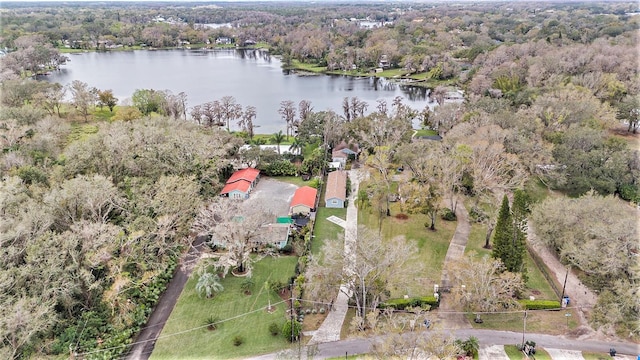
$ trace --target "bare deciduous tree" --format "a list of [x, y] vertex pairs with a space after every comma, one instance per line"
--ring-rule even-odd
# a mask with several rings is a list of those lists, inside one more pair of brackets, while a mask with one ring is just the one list
[[492, 312], [508, 308], [513, 308], [519, 306], [514, 295], [525, 287], [520, 274], [506, 272], [500, 260], [485, 256], [479, 259], [472, 254], [461, 261], [456, 262], [451, 268], [449, 273], [453, 275], [455, 285], [452, 291], [454, 296], [466, 309], [473, 311]]
[[[349, 249], [346, 254], [343, 247], [325, 243], [320, 256], [312, 258], [309, 268], [317, 268], [310, 273], [312, 277], [305, 284], [312, 289], [316, 287], [332, 287], [336, 288], [343, 284], [347, 294], [354, 297], [357, 309], [357, 316], [364, 318], [371, 309], [375, 309], [380, 302], [385, 300], [390, 286], [401, 287], [410, 282], [421, 272], [421, 266], [411, 260], [417, 251], [414, 244], [401, 237], [386, 240], [380, 235], [364, 227], [358, 227], [357, 239], [352, 243], [346, 245]], [[316, 289], [310, 291], [317, 293]]]
[[275, 216], [268, 210], [265, 204], [254, 201], [238, 202], [231, 199], [218, 199], [201, 211], [194, 223], [193, 230], [199, 234], [211, 237], [210, 243], [223, 249], [222, 251], [213, 255], [215, 266], [222, 268], [225, 275], [231, 270], [233, 273], [250, 275], [255, 261], [260, 260], [251, 256], [252, 252], [259, 252], [263, 255], [273, 253], [271, 248], [262, 242], [261, 236], [265, 234], [265, 226], [273, 222]]
[[278, 112], [286, 124], [286, 134], [288, 138], [293, 127], [296, 114], [295, 105], [293, 101], [289, 100], [281, 101], [280, 106]]

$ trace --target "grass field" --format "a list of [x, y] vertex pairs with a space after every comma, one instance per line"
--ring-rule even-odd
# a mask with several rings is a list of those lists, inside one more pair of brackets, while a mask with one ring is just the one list
[[[254, 141], [259, 141], [264, 140], [266, 145], [272, 144], [271, 139], [273, 136], [273, 134], [255, 134], [253, 138]], [[284, 136], [284, 141], [279, 145], [288, 145], [292, 144], [293, 140], [295, 139], [295, 137], [291, 135], [287, 137], [286, 133], [283, 132]], [[283, 128], [284, 126], [285, 125], [283, 121]]]
[[[156, 344], [151, 359], [213, 358], [220, 359], [236, 358], [277, 351], [288, 346], [288, 341], [280, 336], [273, 337], [268, 330], [270, 323], [277, 323], [280, 327], [284, 323], [286, 306], [277, 294], [264, 289], [265, 281], [281, 281], [286, 283], [294, 273], [297, 257], [279, 257], [277, 258], [266, 258], [255, 264], [253, 279], [255, 283], [251, 295], [245, 295], [241, 289], [242, 278], [237, 278], [230, 275], [223, 280], [224, 291], [210, 299], [198, 297], [195, 288], [198, 276], [193, 276], [187, 283]], [[203, 325], [210, 316], [218, 318], [223, 321], [215, 331], [209, 331]], [[235, 336], [240, 336], [245, 340], [241, 346], [234, 346], [232, 342]], [[268, 305], [270, 299], [276, 310], [270, 313], [265, 310]]]
[[[542, 333], [556, 335], [563, 335], [579, 326], [576, 314], [574, 310], [567, 311], [527, 310], [526, 332], [537, 333]], [[503, 330], [507, 331], [522, 332], [524, 325], [524, 311], [508, 313], [482, 314], [483, 324], [477, 324], [473, 322], [475, 314], [466, 314], [467, 318], [474, 328], [485, 329]], [[572, 314], [568, 319], [568, 328], [566, 313]]]
[[419, 129], [421, 130], [417, 130], [415, 134], [416, 137], [423, 136], [433, 136], [438, 134], [437, 131], [429, 129]]
[[[521, 350], [520, 352], [515, 345], [505, 345], [504, 348], [506, 353], [511, 360], [515, 360], [530, 359], [523, 354]], [[550, 356], [544, 349], [536, 348], [535, 359], [538, 360], [553, 360]]]
[[299, 176], [280, 176], [272, 178], [275, 179], [275, 180], [295, 185], [299, 187], [305, 186], [309, 186], [310, 181], [305, 181]]
[[[412, 288], [403, 290], [397, 293], [392, 293], [391, 297], [398, 297], [407, 294], [411, 296], [423, 296], [425, 287], [430, 288], [432, 284], [440, 282], [442, 268], [445, 256], [454, 233], [457, 223], [445, 221], [438, 217], [436, 224], [436, 231], [430, 231], [424, 224], [430, 224], [429, 216], [421, 214], [409, 214], [408, 220], [399, 220], [392, 216], [384, 218], [382, 224], [382, 234], [387, 240], [399, 235], [405, 236], [409, 240], [414, 240], [419, 250], [415, 261], [423, 264], [425, 271], [414, 284]], [[378, 217], [367, 209], [358, 211], [358, 223], [374, 230], [378, 230]], [[392, 215], [400, 213], [399, 204], [394, 202], [391, 207]]]
[[315, 237], [312, 243], [311, 250], [312, 254], [318, 254], [324, 243], [328, 241], [337, 241], [339, 238], [339, 234], [344, 234], [344, 229], [341, 227], [327, 220], [327, 218], [333, 215], [345, 220], [346, 218], [346, 208], [331, 208], [319, 207], [317, 211], [314, 229], [314, 233]]

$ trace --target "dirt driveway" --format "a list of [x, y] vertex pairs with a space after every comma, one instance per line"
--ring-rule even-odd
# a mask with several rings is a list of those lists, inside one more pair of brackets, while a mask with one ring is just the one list
[[290, 202], [293, 196], [295, 191], [298, 187], [292, 184], [286, 183], [267, 177], [262, 177], [251, 193], [249, 199], [244, 200], [248, 202], [255, 202], [259, 201], [264, 203], [276, 216], [284, 216], [288, 215]]

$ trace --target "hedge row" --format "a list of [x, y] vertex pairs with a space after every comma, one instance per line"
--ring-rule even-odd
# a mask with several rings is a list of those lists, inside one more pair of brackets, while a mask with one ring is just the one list
[[403, 310], [408, 307], [425, 307], [426, 304], [432, 309], [438, 307], [439, 303], [438, 299], [433, 296], [425, 296], [423, 297], [406, 298], [390, 299], [385, 302], [380, 304], [378, 307], [382, 309], [388, 308], [392, 308], [396, 310]]
[[559, 301], [551, 300], [529, 300], [523, 299], [518, 301], [525, 309], [530, 310], [556, 309], [560, 309], [561, 305]]

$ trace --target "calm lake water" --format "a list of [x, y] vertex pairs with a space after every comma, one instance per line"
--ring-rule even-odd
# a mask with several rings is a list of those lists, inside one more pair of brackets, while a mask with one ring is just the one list
[[256, 123], [258, 133], [273, 133], [286, 128], [278, 112], [282, 100], [291, 100], [298, 104], [302, 99], [311, 101], [314, 111], [333, 110], [342, 115], [342, 101], [344, 97], [356, 97], [369, 103], [368, 112], [375, 111], [377, 99], [386, 99], [389, 105], [396, 96], [403, 97], [405, 103], [420, 111], [426, 106], [433, 106], [428, 97], [426, 89], [396, 84], [383, 79], [322, 75], [308, 76], [283, 73], [280, 61], [264, 52], [256, 50], [225, 50], [207, 51], [185, 50], [169, 50], [163, 51], [95, 52], [68, 55], [71, 61], [59, 71], [53, 72], [46, 79], [66, 85], [77, 79], [101, 90], [111, 89], [121, 103], [128, 101], [136, 89], [169, 90], [174, 93], [186, 92], [188, 107], [229, 96], [233, 96], [241, 106], [253, 105], [257, 110]]

